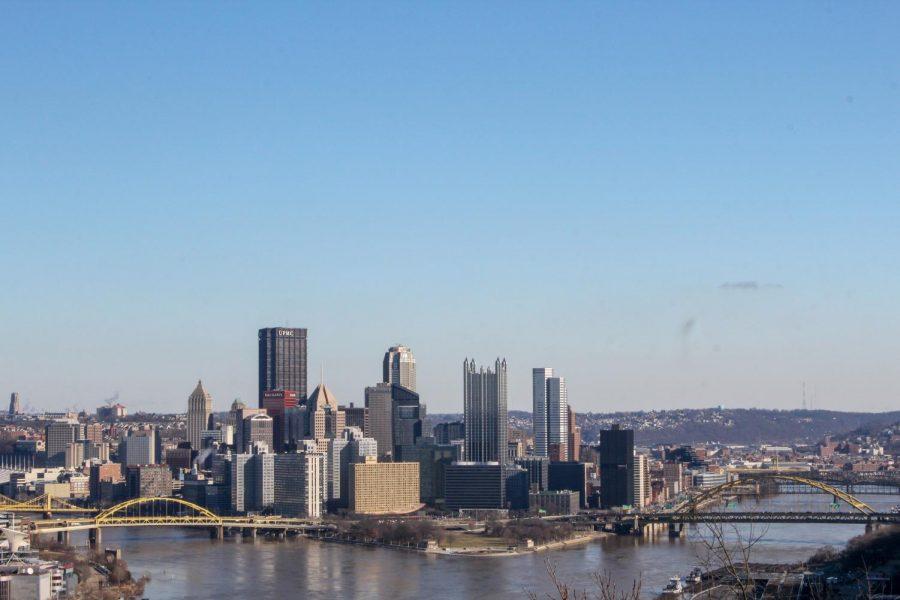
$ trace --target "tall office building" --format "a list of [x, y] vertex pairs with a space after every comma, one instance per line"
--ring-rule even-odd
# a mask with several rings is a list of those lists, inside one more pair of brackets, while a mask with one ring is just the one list
[[477, 367], [475, 361], [464, 360], [464, 411], [465, 433], [465, 459], [471, 462], [497, 462], [502, 465], [507, 462], [507, 442], [508, 430], [507, 407], [507, 361], [497, 358], [494, 370]]
[[383, 383], [396, 383], [412, 391], [416, 391], [416, 363], [415, 358], [410, 348], [402, 345], [397, 345], [389, 348], [385, 354], [383, 361]]
[[237, 454], [231, 456], [229, 484], [230, 482], [231, 509], [236, 512], [253, 511], [258, 511], [272, 506], [274, 502], [275, 469], [275, 455], [267, 452], [255, 453]]
[[441, 444], [449, 444], [454, 440], [465, 440], [465, 427], [463, 422], [459, 421], [454, 422], [440, 423], [433, 427], [433, 433], [436, 443]]
[[299, 518], [318, 518], [322, 516], [326, 499], [326, 453], [314, 451], [303, 451], [274, 455], [274, 511], [281, 516]]
[[306, 403], [310, 413], [310, 426], [309, 431], [311, 439], [319, 439], [338, 437], [346, 425], [345, 416], [336, 398], [329, 388], [323, 382], [316, 387]]
[[244, 418], [241, 430], [241, 448], [246, 453], [251, 452], [255, 445], [263, 444], [267, 451], [272, 451], [274, 446], [273, 433], [273, 420], [264, 411]]
[[534, 443], [533, 454], [542, 457], [548, 457], [547, 396], [547, 380], [553, 376], [553, 368], [533, 368], [533, 410], [532, 414], [533, 422]]
[[65, 466], [66, 450], [69, 445], [79, 440], [83, 439], [83, 426], [76, 421], [72, 420], [61, 420], [49, 423], [45, 428], [45, 449], [47, 458], [46, 463], [48, 467]]
[[532, 372], [533, 376], [533, 410], [534, 452], [535, 456], [550, 456], [552, 448], [555, 460], [567, 460], [569, 454], [568, 450], [569, 434], [568, 428], [567, 391], [564, 378], [555, 376], [553, 368], [534, 368]]
[[18, 392], [13, 392], [10, 397], [10, 401], [9, 408], [8, 412], [9, 416], [14, 416], [19, 414], [21, 410], [20, 405], [20, 398]]
[[618, 425], [613, 425], [610, 430], [601, 430], [600, 435], [600, 448], [601, 508], [609, 508], [632, 505], [634, 500], [634, 430], [622, 430]]
[[632, 471], [633, 483], [633, 500], [632, 505], [636, 508], [640, 508], [649, 504], [651, 495], [649, 466], [646, 455], [636, 453], [633, 457], [633, 467]]
[[233, 421], [234, 427], [233, 440], [236, 453], [245, 453], [249, 452], [249, 448], [244, 447], [244, 428], [248, 418], [258, 414], [267, 414], [264, 408], [248, 408], [242, 403], [235, 402], [232, 406], [232, 409], [227, 420]]
[[157, 440], [157, 431], [151, 426], [137, 430], [133, 430], [129, 432], [127, 437], [120, 443], [118, 452], [119, 458], [119, 462], [126, 466], [131, 465], [149, 465], [158, 463], [157, 449], [158, 445]]
[[369, 417], [369, 433], [378, 443], [379, 460], [397, 460], [400, 447], [412, 447], [423, 435], [422, 428], [425, 415], [425, 406], [421, 403], [417, 393], [401, 385], [382, 382], [365, 389], [365, 402]]
[[425, 418], [426, 406], [420, 402], [419, 394], [403, 386], [394, 384], [392, 388], [393, 396], [393, 436], [394, 452], [395, 460], [402, 460], [402, 449], [408, 449], [414, 447], [423, 436], [423, 425]]
[[304, 404], [307, 399], [307, 328], [293, 328], [277, 327], [260, 329], [258, 334], [259, 340], [259, 371], [258, 396], [259, 406], [262, 407], [264, 392], [274, 390], [292, 390], [297, 392], [299, 403]]
[[374, 438], [365, 437], [363, 431], [357, 427], [346, 426], [339, 437], [328, 440], [327, 467], [327, 500], [334, 506], [347, 508], [349, 501], [348, 493], [350, 464], [358, 462], [365, 462], [367, 456], [377, 460], [377, 443]]
[[567, 408], [568, 420], [568, 455], [567, 460], [571, 462], [576, 462], [580, 461], [581, 437], [581, 429], [576, 423], [576, 415], [570, 404]]
[[211, 429], [210, 419], [212, 412], [212, 396], [202, 387], [202, 381], [198, 380], [198, 384], [189, 397], [188, 401], [187, 424], [187, 437], [193, 449], [198, 451], [202, 449], [202, 443], [201, 435], [204, 430]]
[[290, 390], [274, 390], [264, 392], [263, 407], [268, 415], [273, 418], [273, 452], [280, 452], [284, 451], [286, 442], [286, 412], [290, 409], [297, 406], [298, 400], [298, 396], [297, 392]]
[[365, 405], [368, 410], [370, 428], [368, 434], [377, 441], [378, 451], [378, 460], [390, 460], [393, 453], [393, 409], [392, 388], [391, 384], [381, 382], [365, 389]]
[[548, 445], [557, 445], [559, 456], [558, 460], [565, 461], [568, 456], [568, 406], [565, 379], [561, 377], [552, 377], [547, 379], [547, 404], [548, 410], [547, 415]]
[[354, 406], [353, 401], [347, 406], [341, 406], [340, 408], [344, 411], [346, 427], [357, 427], [362, 430], [364, 434], [368, 435], [370, 426], [368, 409], [364, 406]]

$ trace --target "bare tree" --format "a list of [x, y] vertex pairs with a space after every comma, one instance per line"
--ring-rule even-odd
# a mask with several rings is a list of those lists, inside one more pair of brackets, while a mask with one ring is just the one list
[[720, 571], [726, 574], [736, 596], [744, 600], [755, 599], [755, 586], [751, 565], [751, 556], [753, 549], [765, 536], [767, 528], [757, 535], [751, 525], [746, 535], [736, 524], [726, 528], [723, 524], [703, 522], [699, 540], [698, 559], [707, 572]]
[[532, 600], [538, 600], [543, 597], [549, 600], [639, 600], [641, 592], [641, 580], [633, 580], [631, 590], [620, 590], [608, 571], [592, 573], [592, 589], [579, 589], [573, 585], [562, 580], [558, 574], [556, 563], [547, 558], [545, 562], [548, 577], [555, 591], [541, 596], [532, 591], [528, 591], [528, 597]]

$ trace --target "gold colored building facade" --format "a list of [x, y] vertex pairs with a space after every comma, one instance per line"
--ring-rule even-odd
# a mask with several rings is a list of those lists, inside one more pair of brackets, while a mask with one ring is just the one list
[[378, 463], [371, 460], [363, 463], [350, 464], [349, 497], [351, 511], [358, 514], [404, 514], [414, 512], [420, 508], [419, 463], [399, 462], [395, 463], [389, 462]]

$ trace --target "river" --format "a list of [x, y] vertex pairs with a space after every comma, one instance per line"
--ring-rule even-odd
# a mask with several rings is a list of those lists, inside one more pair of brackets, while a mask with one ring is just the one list
[[[151, 579], [144, 596], [155, 599], [170, 598], [200, 599], [313, 597], [318, 598], [527, 598], [527, 591], [541, 593], [550, 590], [544, 562], [548, 557], [556, 563], [561, 578], [583, 588], [591, 585], [591, 573], [609, 571], [619, 586], [630, 588], [633, 579], [642, 579], [644, 595], [651, 598], [675, 574], [684, 574], [699, 561], [702, 545], [697, 541], [701, 531], [694, 527], [686, 538], [670, 539], [665, 534], [653, 539], [610, 536], [575, 548], [511, 557], [451, 557], [321, 542], [299, 538], [278, 541], [261, 538], [255, 541], [230, 538], [222, 542], [210, 540], [208, 532], [165, 528], [108, 528], [102, 533], [105, 547], [120, 547], [135, 576], [149, 572]], [[864, 533], [861, 525], [780, 524], [754, 527], [754, 534], [765, 533], [752, 558], [760, 562], [786, 562], [803, 560], [824, 544], [842, 547], [851, 537]], [[822, 495], [794, 496], [785, 495], [758, 501], [763, 507], [787, 509], [801, 503], [809, 510], [829, 510], [830, 497]], [[898, 502], [898, 496], [863, 496], [864, 500], [878, 510], [884, 510]], [[75, 542], [85, 543], [81, 535]]]

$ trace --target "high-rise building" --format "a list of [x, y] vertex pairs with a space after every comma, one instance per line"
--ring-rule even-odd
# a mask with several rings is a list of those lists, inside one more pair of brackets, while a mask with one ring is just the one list
[[264, 392], [274, 390], [292, 390], [297, 392], [299, 403], [305, 403], [307, 399], [307, 329], [303, 328], [276, 327], [259, 329], [259, 377], [258, 394], [259, 406], [262, 407]]
[[504, 470], [501, 464], [497, 462], [457, 462], [445, 467], [445, 507], [450, 510], [467, 509], [501, 509], [505, 507], [506, 493], [506, 479]]
[[368, 409], [364, 406], [355, 406], [352, 401], [348, 406], [341, 407], [345, 414], [346, 427], [356, 427], [363, 431], [363, 435], [369, 435], [369, 430], [370, 426]]
[[568, 405], [565, 379], [561, 377], [552, 377], [547, 380], [547, 401], [548, 411], [547, 416], [548, 444], [558, 444], [560, 460], [566, 460], [568, 456]]
[[274, 491], [275, 473], [274, 460], [276, 455], [266, 452], [252, 452], [254, 453], [232, 455], [230, 467], [231, 509], [236, 512], [257, 511], [272, 507], [274, 500]]
[[365, 401], [369, 416], [369, 435], [378, 441], [379, 461], [397, 460], [401, 447], [412, 447], [424, 435], [422, 430], [425, 417], [425, 405], [420, 403], [419, 394], [401, 385], [381, 382], [365, 389]]
[[554, 376], [552, 368], [533, 368], [533, 409], [532, 416], [533, 422], [534, 444], [533, 454], [536, 456], [549, 457], [548, 432], [547, 380]]
[[666, 461], [663, 466], [664, 481], [669, 497], [674, 497], [682, 492], [682, 482], [684, 478], [684, 463], [677, 461]]
[[436, 443], [441, 444], [449, 444], [454, 440], [465, 440], [465, 427], [464, 422], [456, 421], [457, 422], [439, 423], [433, 427], [433, 433]]
[[66, 450], [70, 444], [83, 438], [83, 426], [76, 421], [72, 420], [60, 420], [49, 423], [45, 428], [45, 449], [47, 458], [46, 463], [48, 467], [61, 466], [65, 466]]
[[300, 451], [274, 455], [274, 511], [282, 516], [298, 518], [320, 518], [324, 510], [326, 485], [326, 453], [314, 451]]
[[346, 424], [345, 415], [333, 393], [322, 383], [317, 386], [306, 403], [307, 413], [308, 439], [320, 440], [337, 437], [343, 430]]
[[233, 423], [234, 426], [233, 441], [236, 453], [246, 453], [250, 450], [244, 447], [244, 425], [248, 417], [259, 414], [267, 414], [265, 408], [249, 408], [242, 403], [235, 401], [229, 414], [228, 421]]
[[242, 437], [241, 446], [244, 452], [250, 452], [255, 445], [264, 444], [265, 449], [269, 451], [273, 450], [273, 419], [263, 411], [244, 418], [242, 424]]
[[647, 458], [644, 454], [634, 454], [632, 474], [633, 480], [633, 500], [632, 505], [636, 508], [640, 508], [649, 504], [651, 493], [649, 468]]
[[155, 464], [160, 461], [157, 452], [158, 443], [157, 436], [157, 432], [151, 425], [144, 428], [130, 431], [127, 436], [119, 445], [119, 462], [126, 466], [131, 465], [150, 465]]
[[423, 436], [423, 425], [425, 418], [426, 406], [420, 402], [419, 394], [399, 384], [392, 384], [393, 412], [392, 434], [393, 440], [393, 455], [397, 457], [402, 456], [402, 448], [412, 448]]
[[419, 463], [420, 498], [423, 503], [434, 505], [444, 500], [444, 484], [446, 467], [461, 460], [461, 447], [457, 445], [435, 443], [434, 438], [423, 437], [413, 448], [402, 448], [401, 460], [405, 462], [414, 461]]
[[568, 422], [568, 455], [567, 459], [571, 462], [579, 462], [581, 453], [581, 429], [576, 423], [576, 415], [570, 404], [567, 406]]
[[13, 392], [10, 397], [10, 400], [8, 413], [11, 417], [19, 414], [21, 410], [20, 403], [20, 398], [18, 392]]
[[187, 424], [187, 441], [190, 442], [192, 448], [198, 451], [202, 449], [201, 438], [202, 431], [212, 428], [210, 424], [210, 419], [212, 412], [212, 396], [202, 387], [202, 381], [199, 381], [196, 387], [189, 397], [188, 401]]
[[166, 465], [136, 465], [127, 467], [127, 473], [126, 478], [129, 497], [135, 498], [142, 497], [167, 497], [172, 495], [173, 482], [170, 470]]
[[281, 452], [285, 450], [286, 434], [286, 411], [298, 405], [298, 393], [292, 390], [273, 390], [263, 392], [263, 407], [267, 413], [273, 420], [273, 452]]
[[122, 469], [119, 463], [108, 463], [92, 464], [90, 467], [89, 483], [90, 497], [95, 502], [99, 501], [101, 497], [101, 483], [105, 482], [110, 483], [115, 483], [123, 481]]
[[352, 512], [358, 514], [403, 514], [413, 512], [421, 508], [419, 484], [419, 464], [415, 462], [403, 462], [381, 463], [376, 462], [370, 457], [364, 462], [350, 464], [349, 507]]
[[350, 464], [364, 461], [366, 457], [377, 458], [377, 442], [373, 438], [365, 437], [360, 428], [347, 426], [343, 430], [340, 436], [328, 440], [327, 467], [327, 488], [326, 499], [335, 507], [346, 507], [348, 503], [349, 476]]
[[392, 385], [384, 382], [365, 388], [365, 404], [369, 414], [369, 422], [370, 426], [369, 435], [377, 441], [378, 449], [378, 459], [383, 461], [391, 459], [393, 452], [393, 406]]
[[68, 470], [72, 470], [80, 468], [85, 459], [84, 452], [84, 442], [73, 442], [68, 445], [65, 452], [65, 468]]
[[601, 430], [600, 435], [600, 467], [601, 489], [600, 508], [609, 508], [632, 505], [634, 500], [633, 492], [634, 442], [634, 430], [622, 430], [618, 425], [613, 425], [610, 430]]
[[84, 432], [84, 439], [94, 443], [103, 443], [103, 423], [90, 423], [85, 425]]
[[464, 360], [464, 406], [466, 445], [465, 450], [465, 459], [470, 462], [497, 462], [503, 464], [507, 461], [507, 442], [508, 430], [507, 407], [507, 361], [497, 358], [494, 370], [476, 367], [475, 361]]
[[534, 456], [526, 456], [515, 460], [515, 464], [525, 469], [529, 475], [529, 488], [533, 491], [544, 491], [549, 489], [549, 470], [550, 460], [548, 457]]
[[549, 466], [549, 490], [553, 491], [566, 490], [579, 491], [581, 506], [587, 508], [588, 491], [588, 487], [590, 479], [588, 473], [588, 465], [584, 463], [564, 462], [551, 462]]
[[383, 361], [383, 383], [395, 383], [413, 391], [416, 391], [416, 363], [415, 358], [410, 348], [402, 345], [397, 345], [389, 348], [385, 354]]
[[533, 410], [534, 452], [536, 456], [550, 456], [552, 447], [555, 460], [568, 460], [568, 431], [567, 390], [564, 378], [555, 376], [553, 368], [534, 368], [532, 372], [533, 378]]

